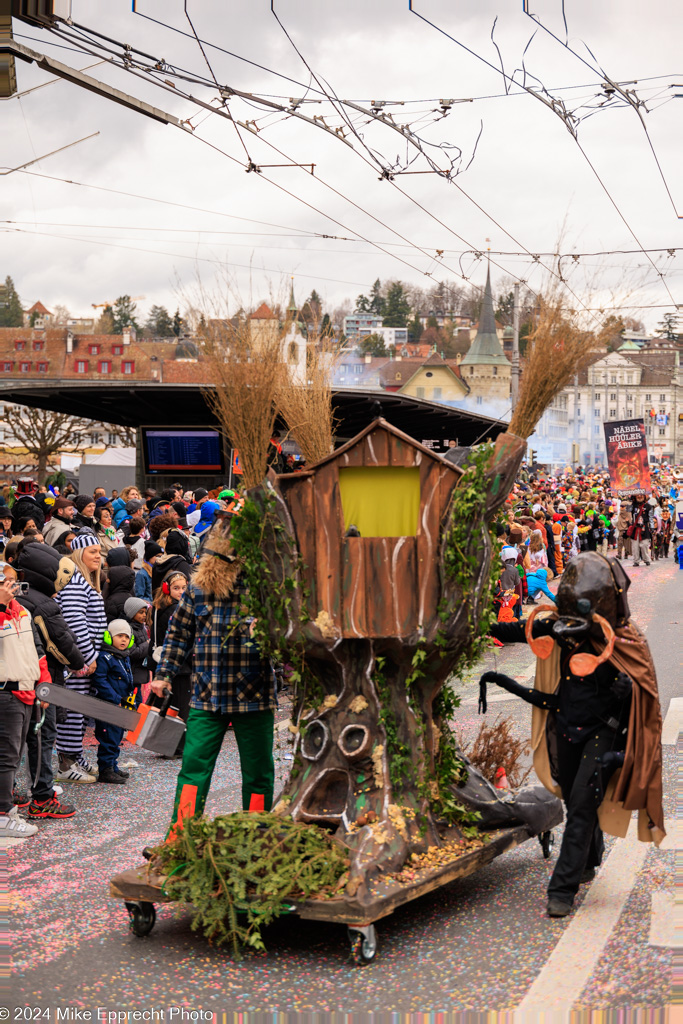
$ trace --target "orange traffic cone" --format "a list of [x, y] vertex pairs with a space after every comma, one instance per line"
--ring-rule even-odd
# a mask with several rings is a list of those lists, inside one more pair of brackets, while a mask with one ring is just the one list
[[510, 787], [507, 778], [505, 768], [501, 766], [496, 770], [494, 787], [501, 790], [508, 790]]

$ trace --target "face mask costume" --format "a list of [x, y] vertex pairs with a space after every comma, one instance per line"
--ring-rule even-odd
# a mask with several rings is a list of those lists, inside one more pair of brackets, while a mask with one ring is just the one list
[[[492, 633], [497, 639], [528, 643], [537, 660], [534, 690], [496, 672], [486, 672], [481, 678], [480, 707], [486, 707], [486, 683], [494, 682], [532, 704], [532, 743], [536, 773], [546, 787], [566, 802], [567, 822], [562, 850], [549, 885], [548, 915], [563, 916], [570, 912], [579, 885], [590, 878], [601, 861], [603, 847], [602, 830], [625, 836], [632, 810], [639, 810], [639, 838], [659, 843], [664, 836], [661, 797], [661, 719], [655, 673], [646, 640], [631, 620], [626, 593], [631, 583], [620, 562], [590, 551], [573, 557], [559, 584], [556, 607], [537, 606], [523, 624], [493, 624]], [[538, 618], [541, 612], [552, 611], [551, 618]]]

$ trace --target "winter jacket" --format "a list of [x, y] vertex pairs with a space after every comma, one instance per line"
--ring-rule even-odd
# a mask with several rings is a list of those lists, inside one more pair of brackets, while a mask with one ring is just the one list
[[540, 568], [535, 571], [527, 574], [527, 584], [529, 597], [533, 598], [540, 592], [544, 593], [554, 604], [557, 600], [550, 590], [547, 583], [547, 570], [544, 568]]
[[116, 618], [125, 618], [124, 611], [125, 602], [134, 595], [135, 574], [133, 569], [128, 566], [116, 566], [110, 568], [108, 572], [108, 578], [104, 594], [105, 610], [108, 622]]
[[96, 669], [92, 677], [92, 684], [98, 697], [111, 703], [118, 704], [132, 693], [134, 689], [133, 671], [130, 663], [129, 650], [119, 651], [108, 644], [104, 644], [98, 656]]
[[122, 498], [118, 498], [112, 503], [113, 515], [113, 523], [118, 530], [124, 522], [130, 519], [130, 516], [126, 508], [126, 503]]
[[640, 503], [634, 502], [631, 509], [634, 529], [632, 538], [639, 541], [644, 540], [650, 540], [653, 532], [656, 532], [656, 524], [654, 515], [651, 507], [646, 502]]
[[30, 495], [21, 495], [15, 502], [12, 508], [12, 512], [13, 520], [15, 524], [26, 518], [32, 518], [34, 521], [38, 530], [42, 531], [45, 524], [45, 515], [43, 510], [34, 498]]
[[74, 573], [64, 587], [57, 593], [55, 598], [68, 625], [76, 637], [79, 649], [86, 665], [90, 665], [96, 658], [102, 644], [103, 635], [107, 625], [103, 597], [86, 580], [74, 566]]
[[53, 547], [60, 542], [65, 535], [74, 530], [71, 520], [67, 520], [55, 515], [54, 515], [46, 525], [43, 531], [45, 543]]
[[24, 579], [29, 585], [28, 593], [18, 596], [19, 603], [29, 611], [40, 634], [46, 654], [48, 669], [53, 682], [59, 684], [63, 683], [65, 665], [74, 672], [84, 668], [84, 660], [78, 648], [76, 637], [67, 624], [57, 603], [53, 598], [57, 588], [57, 581], [60, 570], [60, 560], [56, 552], [46, 544], [34, 543], [26, 546], [17, 556], [15, 567], [23, 573]]
[[51, 682], [45, 654], [40, 636], [28, 610], [13, 599], [8, 606], [0, 605], [0, 685], [7, 682], [18, 683], [18, 689], [13, 691], [23, 703], [32, 704], [35, 698], [34, 688], [38, 683]]
[[134, 591], [134, 596], [141, 598], [151, 603], [152, 599], [152, 567], [147, 562], [143, 562], [142, 568], [136, 573]]
[[92, 517], [87, 517], [76, 511], [72, 521], [74, 531], [77, 531], [81, 529], [89, 529], [93, 534], [97, 535], [97, 530], [98, 522]]
[[140, 693], [141, 687], [149, 681], [149, 646], [149, 638], [145, 625], [132, 619], [128, 619], [132, 630], [135, 645], [129, 650], [130, 662], [133, 673], [134, 683]]
[[[243, 580], [238, 577], [238, 565], [230, 566], [212, 554], [205, 554], [198, 570], [182, 596], [170, 621], [156, 675], [160, 679], [172, 679], [192, 653], [193, 695], [190, 707], [200, 710], [231, 714], [264, 710], [276, 707], [274, 675], [268, 662], [262, 658], [259, 649], [249, 635], [248, 623], [244, 621], [244, 605], [246, 590]], [[229, 541], [211, 536], [213, 551], [229, 550]]]
[[[148, 664], [154, 673], [158, 667], [152, 656], [152, 653], [155, 647], [163, 647], [170, 622], [179, 602], [175, 601], [165, 608], [157, 611], [154, 607], [151, 611], [152, 620], [150, 634]], [[190, 678], [192, 668], [192, 651], [187, 655], [173, 675], [173, 677], [181, 680]]]
[[95, 529], [96, 535], [101, 548], [101, 554], [103, 561], [103, 565], [106, 561], [107, 552], [120, 546], [119, 539], [115, 536], [108, 536], [102, 526], [98, 523]]
[[177, 571], [182, 573], [189, 579], [192, 572], [192, 566], [182, 555], [176, 554], [165, 554], [158, 557], [152, 567], [152, 575], [151, 579], [152, 587], [152, 593], [154, 594], [162, 582], [167, 573], [171, 571]]
[[144, 536], [141, 534], [134, 539], [129, 536], [126, 540], [126, 543], [132, 548], [136, 555], [135, 561], [133, 564], [133, 569], [138, 570], [141, 568], [144, 557], [144, 550], [145, 540]]
[[200, 535], [212, 525], [215, 512], [219, 510], [221, 506], [218, 503], [207, 500], [202, 504], [199, 522], [195, 525], [194, 530], [195, 534]]

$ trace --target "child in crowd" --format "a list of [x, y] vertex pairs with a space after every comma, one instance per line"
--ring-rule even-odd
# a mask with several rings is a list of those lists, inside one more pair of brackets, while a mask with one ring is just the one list
[[[187, 576], [179, 570], [169, 570], [154, 595], [153, 605], [148, 612], [148, 623], [150, 627], [150, 655], [152, 672], [155, 672], [159, 661], [170, 620], [187, 586]], [[183, 664], [180, 670], [172, 680], [172, 707], [177, 708], [180, 718], [187, 722], [191, 696], [191, 654]]]
[[133, 568], [138, 571], [142, 568], [144, 557], [146, 527], [144, 519], [138, 515], [131, 519], [129, 524], [130, 532], [126, 542], [131, 547], [135, 553], [135, 560], [133, 563]]
[[145, 702], [148, 695], [151, 676], [148, 657], [149, 635], [146, 625], [148, 606], [147, 602], [139, 598], [131, 597], [126, 600], [124, 607], [124, 615], [131, 627], [134, 641], [134, 645], [130, 650], [130, 661], [133, 672], [134, 684], [139, 698]]
[[163, 548], [158, 544], [151, 540], [147, 540], [144, 545], [144, 557], [141, 568], [136, 572], [135, 587], [135, 596], [151, 603], [153, 594], [152, 589], [152, 567], [158, 557], [163, 554]]
[[[130, 662], [130, 651], [134, 643], [130, 624], [124, 619], [114, 619], [109, 624], [104, 636], [95, 671], [91, 678], [98, 698], [120, 706], [134, 691], [133, 671]], [[95, 735], [98, 742], [98, 781], [102, 783], [124, 784], [130, 774], [118, 767], [118, 758], [124, 730], [108, 723], [95, 721]]]
[[548, 568], [548, 559], [546, 550], [540, 530], [534, 530], [531, 534], [528, 550], [529, 557], [531, 565], [531, 571], [534, 572], [540, 568]]

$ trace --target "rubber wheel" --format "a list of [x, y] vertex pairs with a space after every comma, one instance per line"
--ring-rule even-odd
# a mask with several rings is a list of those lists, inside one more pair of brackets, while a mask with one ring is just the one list
[[365, 965], [374, 961], [377, 953], [377, 940], [376, 931], [373, 924], [367, 927], [367, 934], [352, 928], [348, 928], [348, 933], [351, 943], [351, 958], [354, 963], [358, 965]]
[[555, 842], [553, 831], [547, 831], [539, 834], [539, 842], [545, 859], [549, 858]]
[[132, 903], [127, 902], [125, 905], [129, 915], [129, 927], [132, 933], [137, 937], [146, 937], [152, 930], [156, 920], [155, 908], [153, 904], [148, 902]]

